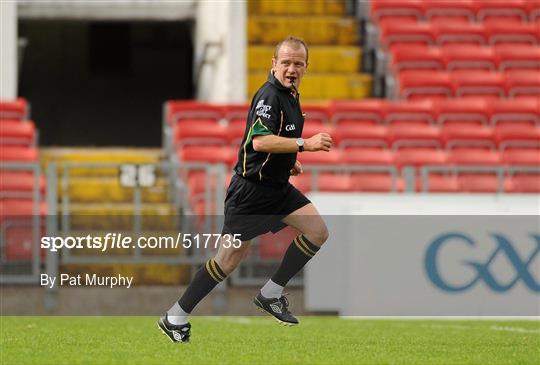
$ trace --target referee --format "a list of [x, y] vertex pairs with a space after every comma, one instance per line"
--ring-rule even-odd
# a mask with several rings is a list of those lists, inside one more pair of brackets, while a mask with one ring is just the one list
[[[327, 227], [315, 207], [304, 195], [288, 182], [289, 177], [302, 173], [302, 167], [297, 158], [297, 153], [320, 151], [329, 151], [333, 143], [329, 134], [319, 133], [305, 140], [301, 138], [304, 119], [299, 100], [299, 87], [308, 66], [308, 49], [302, 38], [288, 37], [277, 45], [272, 60], [272, 68], [267, 80], [257, 92], [252, 101], [245, 131], [238, 155], [238, 159], [225, 201], [225, 217], [222, 244], [214, 258], [208, 261], [196, 274], [183, 295], [158, 322], [159, 327], [174, 342], [189, 342], [191, 326], [187, 318], [196, 305], [220, 282], [237, 267], [247, 251], [251, 239], [270, 231], [276, 232], [288, 225], [295, 228], [302, 233], [289, 246], [278, 269], [254, 299], [255, 305], [271, 315], [281, 323], [294, 326], [300, 322], [288, 311], [288, 301], [282, 293], [285, 285], [317, 252], [328, 237]], [[235, 234], [240, 235], [241, 245], [223, 245]]]

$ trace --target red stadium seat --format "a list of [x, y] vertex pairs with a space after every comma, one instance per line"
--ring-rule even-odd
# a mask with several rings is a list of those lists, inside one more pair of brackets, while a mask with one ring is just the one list
[[403, 182], [401, 178], [397, 177], [395, 181], [390, 173], [366, 172], [360, 173], [352, 173], [350, 177], [353, 191], [368, 192], [382, 192], [403, 191]]
[[383, 111], [384, 122], [393, 126], [402, 125], [406, 126], [434, 124], [433, 111], [433, 101], [429, 100], [422, 100], [412, 101], [401, 100], [397, 101], [390, 101], [385, 104]]
[[6, 119], [23, 120], [29, 118], [29, 108], [28, 104], [26, 100], [22, 98], [17, 99], [12, 101], [3, 99], [4, 100], [0, 100], [0, 119]]
[[447, 125], [443, 127], [442, 133], [442, 139], [447, 149], [451, 149], [457, 146], [462, 146], [489, 148], [494, 148], [495, 146], [493, 131], [492, 127], [474, 125], [473, 123], [469, 125]]
[[526, 1], [525, 3], [525, 7], [527, 11], [529, 17], [529, 21], [531, 22], [535, 22], [539, 20], [540, 20], [540, 3], [537, 1], [532, 0], [534, 1]]
[[[32, 194], [35, 184], [34, 174], [32, 172], [24, 171], [0, 170], [0, 197], [5, 197], [32, 198]], [[43, 176], [38, 176], [39, 192], [44, 193], [45, 189], [45, 180]]]
[[10, 146], [0, 145], [0, 161], [5, 162], [38, 162], [38, 153], [36, 149], [32, 148], [17, 146]]
[[452, 0], [423, 0], [423, 7], [426, 18], [431, 21], [449, 21], [447, 20], [473, 21], [476, 13], [475, 1], [471, 0], [462, 0], [458, 1]]
[[429, 98], [446, 98], [452, 96], [452, 85], [449, 73], [433, 71], [404, 71], [399, 74], [399, 90], [401, 97], [408, 99]]
[[525, 3], [530, 0], [482, 0], [474, 2], [477, 7], [477, 17], [478, 21], [483, 21], [488, 20], [498, 21], [502, 23], [508, 23], [509, 21], [518, 22], [527, 21], [528, 13]]
[[372, 0], [370, 3], [370, 12], [371, 16], [375, 21], [379, 21], [387, 17], [391, 17], [392, 19], [405, 20], [421, 20], [423, 11], [422, 5], [422, 1], [418, 0]]
[[511, 147], [525, 147], [536, 146], [540, 147], [540, 128], [528, 125], [517, 125], [515, 126], [506, 124], [508, 125], [499, 125], [495, 127], [494, 139], [501, 150]]
[[513, 175], [509, 178], [510, 182], [509, 187], [505, 192], [512, 193], [540, 193], [540, 174], [525, 174], [521, 173]]
[[508, 96], [513, 98], [518, 97], [536, 97], [540, 99], [540, 70], [514, 70], [505, 72], [506, 78], [506, 85]]
[[[33, 256], [33, 235], [30, 218], [23, 227], [8, 227], [5, 232], [5, 237], [3, 257], [7, 262], [24, 261], [29, 261]], [[45, 258], [46, 250], [37, 248], [40, 253], [41, 260]], [[38, 238], [45, 235], [44, 229], [42, 229]], [[39, 246], [39, 242], [35, 244]]]
[[167, 123], [172, 126], [181, 120], [186, 119], [202, 119], [218, 121], [221, 117], [222, 113], [222, 108], [212, 104], [190, 100], [174, 100], [172, 101], [168, 101], [165, 105], [165, 112]]
[[489, 173], [479, 174], [481, 173], [475, 174], [468, 173], [466, 174], [461, 174], [457, 176], [459, 187], [460, 192], [479, 193], [496, 193], [502, 189], [499, 184], [499, 180], [496, 174], [487, 174]]
[[311, 187], [311, 181], [310, 179], [305, 177], [304, 174], [306, 173], [296, 176], [291, 176], [289, 180], [289, 182], [299, 190], [304, 193], [308, 193], [310, 191]]
[[486, 71], [470, 70], [459, 70], [451, 73], [451, 77], [455, 95], [458, 97], [492, 97], [501, 98], [505, 96], [505, 75], [501, 73], [494, 73]]
[[502, 44], [494, 48], [499, 70], [518, 69], [540, 69], [540, 46], [522, 45], [508, 45]]
[[225, 105], [222, 109], [223, 117], [227, 120], [229, 125], [238, 123], [246, 125], [246, 120], [248, 116], [249, 108], [250, 106], [247, 104], [231, 104], [229, 105]]
[[220, 213], [216, 211], [216, 206], [215, 202], [211, 202], [210, 204], [205, 204], [207, 203], [203, 200], [199, 200], [193, 207], [194, 212], [197, 217], [197, 225], [198, 230], [205, 229], [205, 227], [203, 227], [205, 216], [218, 214]]
[[326, 125], [314, 124], [308, 123], [310, 124], [305, 124], [302, 131], [302, 136], [304, 139], [309, 138], [319, 133], [326, 133], [330, 135], [331, 136], [333, 135], [335, 130], [334, 130], [333, 126]]
[[29, 146], [36, 144], [36, 131], [35, 127], [34, 122], [30, 121], [12, 120], [0, 120], [0, 144], [20, 145]]
[[482, 45], [487, 43], [487, 38], [483, 24], [470, 23], [459, 21], [440, 21], [432, 24], [434, 32], [437, 45], [443, 45], [451, 43], [458, 45], [466, 45], [471, 44]]
[[502, 152], [502, 159], [503, 163], [511, 166], [516, 165], [531, 166], [540, 167], [540, 148], [523, 148], [519, 149], [509, 149]]
[[488, 47], [480, 47], [473, 45], [457, 45], [451, 44], [444, 47], [442, 52], [447, 70], [468, 69], [468, 70], [475, 69], [479, 69], [491, 71], [497, 70], [495, 53], [493, 49]]
[[239, 124], [241, 123], [233, 123], [235, 124], [230, 124], [226, 129], [226, 133], [228, 141], [229, 141], [230, 145], [235, 146], [241, 145], [240, 144], [244, 135], [246, 127], [245, 123]]
[[[205, 199], [206, 189], [208, 188], [211, 195], [215, 194], [217, 183], [215, 175], [208, 175], [205, 170], [192, 170], [189, 174], [187, 178], [187, 183], [189, 195], [188, 199], [192, 206], [196, 206], [198, 202]], [[230, 182], [231, 174], [227, 174], [224, 183], [223, 189], [227, 188]]]
[[189, 145], [182, 148], [178, 149], [178, 157], [180, 161], [193, 162], [222, 163], [231, 165], [236, 158], [236, 155], [232, 148], [228, 146], [199, 146]]
[[441, 49], [437, 47], [431, 47], [415, 45], [401, 44], [395, 44], [391, 49], [391, 65], [395, 73], [404, 70], [419, 70], [423, 69], [436, 70], [443, 70], [445, 66]]
[[476, 99], [472, 98], [465, 98], [463, 99], [441, 99], [436, 101], [435, 106], [435, 113], [437, 122], [442, 125], [456, 126], [479, 125], [487, 125], [489, 121], [489, 116], [487, 110], [487, 101], [483, 98]]
[[388, 147], [387, 140], [387, 127], [376, 125], [346, 125], [337, 128], [333, 135], [334, 143], [341, 147], [344, 147], [352, 145], [361, 146], [373, 146]]
[[207, 145], [214, 144], [227, 144], [227, 138], [226, 129], [220, 125], [216, 124], [211, 127], [202, 123], [201, 124], [195, 123], [185, 123], [183, 122], [176, 126], [175, 140], [176, 144], [181, 146], [189, 144]]
[[438, 148], [442, 147], [440, 130], [438, 127], [430, 126], [420, 126], [416, 125], [410, 126], [404, 126], [392, 126], [388, 127], [388, 136], [389, 142], [394, 150], [405, 147], [431, 147]]
[[300, 190], [305, 192], [310, 191], [339, 192], [348, 192], [352, 190], [351, 180], [348, 175], [330, 173], [320, 172], [315, 178], [311, 172], [306, 172], [293, 178], [291, 183]]
[[357, 165], [392, 165], [394, 162], [394, 154], [392, 151], [375, 148], [361, 147], [349, 147], [343, 150], [343, 160], [346, 164]]
[[385, 104], [385, 101], [380, 99], [366, 99], [368, 100], [356, 101], [334, 101], [331, 103], [329, 108], [332, 121], [336, 126], [365, 124], [376, 124], [381, 122], [382, 118], [381, 114]]
[[[8, 199], [10, 198], [0, 200], [0, 219], [9, 219], [25, 217], [28, 218], [32, 217], [34, 214], [34, 202], [30, 199]], [[37, 208], [39, 215], [43, 216], [47, 214], [47, 207], [45, 202], [41, 202]]]
[[417, 191], [437, 192], [442, 193], [442, 192], [451, 193], [459, 192], [459, 182], [457, 176], [453, 175], [443, 174], [429, 174], [427, 184], [424, 188], [422, 179], [418, 179], [417, 187]]
[[447, 156], [446, 152], [439, 150], [435, 150], [428, 148], [409, 148], [398, 151], [395, 156], [396, 165], [399, 167], [410, 166], [417, 167], [425, 165], [445, 165], [447, 162]]
[[450, 151], [448, 161], [453, 164], [458, 165], [487, 165], [491, 166], [500, 164], [501, 159], [499, 152], [492, 150], [484, 150], [472, 148], [457, 148]]
[[539, 22], [531, 23], [523, 23], [507, 22], [491, 21], [485, 23], [486, 34], [489, 39], [489, 44], [493, 45], [502, 44], [516, 45], [517, 44], [530, 44], [535, 45], [540, 43], [540, 36], [538, 31], [539, 27]]
[[328, 152], [324, 151], [312, 152], [302, 153], [297, 156], [297, 159], [304, 165], [338, 165], [342, 163], [341, 151], [333, 149]]
[[406, 43], [410, 45], [430, 45], [435, 44], [435, 32], [431, 23], [419, 23], [413, 22], [406, 20], [408, 21], [385, 21], [380, 23], [381, 35], [381, 42], [384, 46], [389, 47], [396, 43]]
[[305, 123], [309, 123], [328, 124], [329, 120], [329, 110], [327, 106], [315, 105], [305, 104], [307, 105], [302, 105], [302, 110], [304, 114], [304, 119]]
[[527, 98], [511, 99], [507, 100], [503, 99], [489, 101], [487, 110], [490, 112], [490, 123], [494, 125], [502, 125], [506, 124], [511, 125], [540, 125], [540, 99], [532, 97], [534, 98]]
[[[350, 178], [348, 175], [344, 175], [329, 173], [320, 173], [317, 180], [317, 187], [318, 191], [331, 192], [348, 192], [352, 191], [352, 186]], [[314, 190], [314, 186], [312, 186], [312, 191]]]

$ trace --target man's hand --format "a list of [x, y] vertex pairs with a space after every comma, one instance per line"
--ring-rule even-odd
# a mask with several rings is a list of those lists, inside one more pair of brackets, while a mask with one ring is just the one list
[[333, 144], [331, 136], [327, 133], [319, 133], [305, 140], [304, 149], [306, 151], [312, 151], [310, 152], [319, 151], [329, 151]]
[[304, 172], [303, 171], [300, 161], [299, 163], [298, 159], [295, 163], [294, 167], [290, 170], [290, 175], [292, 176], [296, 176]]

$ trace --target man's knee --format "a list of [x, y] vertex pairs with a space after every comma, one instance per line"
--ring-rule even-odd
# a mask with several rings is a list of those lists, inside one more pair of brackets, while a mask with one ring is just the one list
[[242, 260], [247, 250], [243, 246], [239, 248], [229, 248], [221, 252], [216, 255], [215, 260], [223, 271], [228, 275], [233, 272]]
[[311, 231], [304, 234], [314, 245], [321, 246], [328, 240], [329, 236], [329, 232], [326, 226], [324, 224], [319, 227], [316, 228]]

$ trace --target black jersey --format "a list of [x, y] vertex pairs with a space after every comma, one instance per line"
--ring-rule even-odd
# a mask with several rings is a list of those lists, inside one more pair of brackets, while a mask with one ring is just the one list
[[265, 83], [257, 92], [252, 100], [248, 116], [246, 128], [238, 155], [238, 161], [234, 169], [237, 174], [252, 181], [270, 184], [286, 184], [290, 176], [290, 171], [295, 163], [297, 153], [278, 153], [258, 152], [253, 149], [253, 137], [259, 135], [274, 135], [291, 138], [299, 138], [302, 134], [304, 120], [299, 101], [299, 95], [293, 96], [290, 89], [283, 86], [270, 71], [268, 79]]

